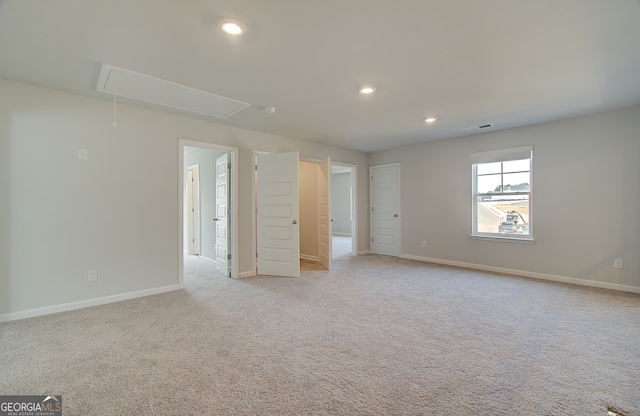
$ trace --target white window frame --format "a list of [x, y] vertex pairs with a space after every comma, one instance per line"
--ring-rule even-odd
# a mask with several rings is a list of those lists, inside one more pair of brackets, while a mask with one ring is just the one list
[[[533, 210], [533, 146], [525, 146], [521, 147], [475, 153], [470, 154], [472, 166], [472, 228], [471, 237], [481, 239], [530, 243], [534, 243]], [[529, 195], [529, 222], [528, 220], [529, 231], [529, 235], [515, 234], [502, 234], [497, 231], [491, 233], [478, 231], [477, 217], [478, 203], [478, 196], [484, 194], [478, 192], [478, 184], [477, 165], [482, 163], [503, 162], [514, 160], [529, 158], [530, 162], [529, 171], [529, 182], [530, 188], [528, 192], [519, 191], [511, 192], [502, 192], [506, 195]]]

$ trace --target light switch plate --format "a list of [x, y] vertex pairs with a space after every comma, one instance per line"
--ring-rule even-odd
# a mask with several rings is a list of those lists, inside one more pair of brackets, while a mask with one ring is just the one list
[[97, 270], [93, 269], [88, 271], [88, 281], [96, 281], [98, 277], [98, 273]]

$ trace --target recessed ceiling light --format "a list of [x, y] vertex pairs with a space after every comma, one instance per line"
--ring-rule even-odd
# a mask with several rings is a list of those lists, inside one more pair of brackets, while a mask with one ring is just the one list
[[233, 36], [237, 36], [241, 35], [246, 32], [246, 27], [243, 23], [238, 20], [229, 18], [224, 18], [219, 21], [219, 26], [221, 30], [225, 33]]
[[377, 89], [373, 86], [369, 85], [365, 85], [365, 86], [360, 87], [359, 92], [363, 94], [370, 94], [372, 93]]
[[428, 117], [423, 120], [427, 123], [433, 123], [438, 119], [434, 117]]

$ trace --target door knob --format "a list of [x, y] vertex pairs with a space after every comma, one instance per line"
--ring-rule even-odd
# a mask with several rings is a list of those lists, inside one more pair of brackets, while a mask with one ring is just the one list
[[394, 214], [394, 218], [395, 216], [397, 219], [398, 215], [399, 214]]
[[218, 218], [214, 218], [213, 221], [215, 222], [220, 220]]
[[293, 220], [292, 222], [293, 224], [297, 224], [297, 220]]

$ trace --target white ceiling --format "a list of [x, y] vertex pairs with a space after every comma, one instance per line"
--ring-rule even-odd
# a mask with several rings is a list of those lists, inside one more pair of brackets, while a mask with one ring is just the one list
[[[102, 62], [252, 104], [249, 108], [225, 120], [193, 114], [181, 114], [248, 129], [370, 152], [406, 145], [478, 133], [467, 128], [489, 123], [496, 130], [586, 114], [640, 103], [640, 0], [187, 0], [183, 1], [161, 0], [34, 0], [0, 1], [0, 77], [111, 100], [105, 93], [95, 91]], [[247, 25], [247, 33], [239, 39], [228, 38], [215, 25], [223, 17], [238, 18]], [[378, 88], [372, 96], [360, 96], [357, 87], [369, 83]], [[432, 114], [439, 120], [428, 126], [422, 120]], [[266, 114], [264, 106], [276, 106], [276, 114]]]

